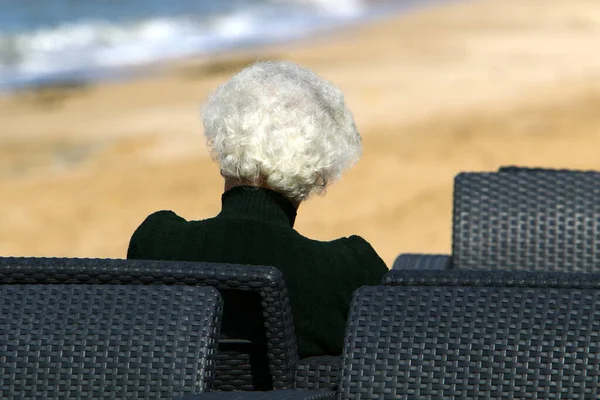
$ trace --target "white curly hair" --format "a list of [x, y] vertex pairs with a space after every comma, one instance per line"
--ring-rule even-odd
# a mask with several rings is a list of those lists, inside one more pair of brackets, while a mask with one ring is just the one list
[[205, 136], [214, 158], [220, 165], [222, 175], [255, 185], [265, 186], [281, 193], [292, 200], [303, 201], [313, 193], [323, 194], [327, 186], [341, 176], [342, 172], [357, 162], [362, 152], [361, 138], [357, 130], [351, 113], [345, 105], [342, 92], [332, 84], [322, 79], [309, 69], [300, 67], [290, 62], [256, 62], [235, 75], [211, 94], [202, 109]]

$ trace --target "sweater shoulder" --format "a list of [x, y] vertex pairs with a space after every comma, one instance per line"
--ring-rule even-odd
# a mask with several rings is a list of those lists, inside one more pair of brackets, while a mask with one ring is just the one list
[[172, 211], [168, 210], [162, 210], [150, 214], [138, 227], [134, 232], [130, 240], [127, 253], [127, 258], [152, 258], [153, 252], [162, 246], [155, 246], [160, 243], [165, 243], [165, 238], [171, 237], [174, 230], [183, 223], [187, 223], [187, 221]]
[[144, 220], [140, 226], [148, 225], [149, 226], [156, 224], [173, 221], [176, 222], [188, 222], [184, 218], [178, 215], [174, 212], [170, 210], [161, 210], [155, 212], [151, 214]]
[[162, 210], [150, 214], [140, 225], [135, 231], [132, 238], [140, 237], [145, 239], [147, 235], [154, 235], [167, 229], [170, 230], [188, 223], [188, 221], [181, 217], [171, 210]]
[[369, 242], [360, 236], [356, 235], [340, 238], [327, 243], [339, 249], [347, 256], [346, 259], [350, 259], [354, 261], [353, 265], [357, 274], [357, 278], [366, 284], [375, 285], [379, 283], [383, 275], [389, 271], [387, 266]]
[[339, 238], [325, 243], [330, 243], [331, 245], [340, 246], [344, 248], [353, 250], [355, 252], [360, 255], [369, 256], [377, 255], [374, 250], [370, 243], [360, 236], [356, 235], [351, 235], [353, 236]]

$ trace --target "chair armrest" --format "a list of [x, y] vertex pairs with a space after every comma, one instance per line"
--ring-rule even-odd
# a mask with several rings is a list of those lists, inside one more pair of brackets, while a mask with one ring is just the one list
[[319, 356], [306, 358], [299, 361], [296, 372], [294, 386], [297, 389], [323, 389], [335, 391], [337, 389], [341, 363], [341, 356]]
[[413, 254], [408, 253], [404, 254], [400, 254], [394, 262], [392, 269], [395, 270], [448, 270], [452, 268], [452, 256], [440, 254]]
[[336, 392], [324, 390], [310, 390], [284, 389], [283, 390], [279, 390], [260, 392], [206, 392], [198, 394], [187, 395], [179, 400], [327, 400], [334, 399], [335, 393]]

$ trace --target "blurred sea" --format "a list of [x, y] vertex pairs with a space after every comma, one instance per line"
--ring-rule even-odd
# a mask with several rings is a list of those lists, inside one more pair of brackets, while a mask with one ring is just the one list
[[293, 40], [347, 23], [380, 16], [416, 4], [419, 0], [2, 0], [0, 16], [0, 91], [21, 86], [45, 84], [60, 81], [100, 79], [123, 72], [127, 67], [146, 65], [153, 62], [268, 43]]

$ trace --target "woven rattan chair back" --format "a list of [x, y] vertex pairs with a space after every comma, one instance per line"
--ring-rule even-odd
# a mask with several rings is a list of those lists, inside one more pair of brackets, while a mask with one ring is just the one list
[[515, 168], [503, 168], [498, 173], [462, 173], [456, 176], [454, 185], [452, 267], [456, 269], [491, 269], [581, 272], [600, 272], [600, 172]]
[[212, 286], [219, 290], [223, 298], [224, 307], [219, 344], [214, 390], [266, 390], [293, 387], [295, 370], [298, 360], [293, 320], [286, 287], [281, 272], [273, 267], [250, 266], [227, 264], [134, 260], [101, 259], [18, 258], [0, 258], [0, 283], [68, 283], [87, 284], [92, 283]]
[[158, 399], [179, 397], [187, 393], [196, 393], [211, 389], [214, 379], [218, 334], [222, 309], [222, 298], [216, 289], [209, 287], [190, 287], [95, 284], [89, 285], [69, 284], [2, 284], [0, 288], [0, 390], [3, 399], [53, 399], [57, 400], [82, 399]]
[[348, 324], [338, 399], [542, 399], [577, 399], [600, 398], [600, 274], [590, 274], [498, 271], [404, 271], [391, 271], [383, 280], [388, 286], [364, 287], [358, 290], [354, 298]]

